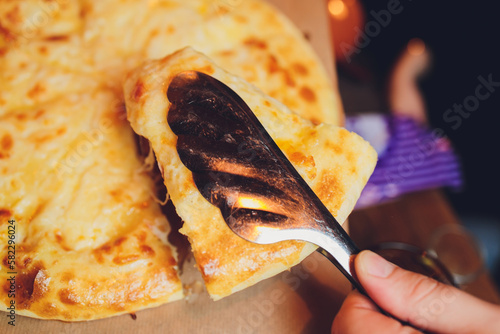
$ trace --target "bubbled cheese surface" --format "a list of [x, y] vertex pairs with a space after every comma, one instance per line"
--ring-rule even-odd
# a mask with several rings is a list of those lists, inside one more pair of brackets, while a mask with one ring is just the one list
[[232, 232], [224, 221], [218, 208], [205, 200], [196, 187], [191, 173], [182, 163], [175, 148], [177, 138], [168, 125], [167, 117], [170, 104], [165, 93], [173, 77], [180, 72], [192, 70], [209, 74], [226, 84], [244, 100], [297, 170], [340, 223], [345, 221], [373, 170], [377, 159], [374, 149], [359, 136], [342, 128], [324, 123], [318, 125], [293, 113], [283, 104], [265, 94], [260, 90], [239, 77], [230, 74], [204, 55], [190, 48], [186, 48], [162, 59], [149, 61], [131, 73], [125, 83], [124, 90], [128, 118], [136, 132], [150, 141], [157, 158], [165, 183], [177, 212], [184, 221], [181, 232], [189, 237], [196, 261], [205, 281], [208, 291], [214, 299], [218, 299], [256, 283], [291, 267], [315, 250], [315, 246], [302, 242], [290, 241], [267, 245], [259, 245], [244, 240]]
[[[191, 46], [206, 53], [225, 68], [249, 81], [303, 116], [315, 122], [338, 123], [341, 118], [340, 99], [322, 66], [301, 34], [285, 17], [263, 1], [155, 0], [86, 0], [60, 1], [24, 0], [0, 2], [0, 224], [0, 256], [2, 260], [0, 306], [4, 307], [12, 301], [8, 295], [8, 220], [13, 219], [16, 225], [16, 297], [17, 313], [34, 317], [72, 321], [95, 319], [139, 310], [182, 298], [182, 287], [176, 272], [175, 253], [167, 240], [169, 225], [154, 197], [155, 187], [136, 151], [133, 132], [125, 116], [122, 85], [125, 74], [149, 58], [160, 58], [184, 47]], [[207, 273], [217, 268], [209, 256], [205, 263], [200, 260]], [[284, 268], [293, 263], [284, 258]], [[311, 160], [295, 156], [306, 164]], [[278, 257], [281, 251], [268, 255]], [[238, 281], [249, 282], [248, 276]]]

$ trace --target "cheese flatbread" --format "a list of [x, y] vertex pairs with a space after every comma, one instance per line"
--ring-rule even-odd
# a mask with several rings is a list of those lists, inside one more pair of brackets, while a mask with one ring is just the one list
[[[100, 90], [84, 94], [69, 94], [54, 101], [27, 108], [12, 110], [0, 116], [0, 136], [4, 142], [9, 142], [10, 150], [3, 150], [2, 175], [0, 179], [2, 266], [1, 277], [3, 292], [0, 296], [3, 307], [14, 300], [18, 314], [44, 318], [71, 320], [87, 320], [134, 311], [182, 298], [182, 287], [176, 272], [176, 261], [167, 241], [169, 226], [158, 205], [153, 199], [154, 185], [134, 151], [135, 143], [129, 127], [119, 110], [114, 109], [117, 97], [111, 91]], [[14, 226], [15, 248], [8, 248], [7, 226]], [[8, 272], [16, 272], [14, 287], [6, 280], [13, 275]], [[9, 298], [9, 290], [15, 296]]]
[[302, 242], [291, 241], [268, 245], [257, 245], [244, 240], [233, 233], [226, 225], [219, 210], [204, 199], [194, 184], [191, 172], [182, 164], [176, 150], [176, 135], [170, 130], [167, 120], [169, 104], [166, 94], [170, 81], [178, 73], [189, 70], [199, 71], [211, 75], [231, 88], [244, 100], [295, 167], [339, 222], [344, 222], [373, 170], [376, 162], [376, 154], [372, 147], [360, 137], [342, 128], [326, 124], [317, 125], [291, 112], [287, 107], [237, 76], [231, 75], [201, 53], [186, 48], [160, 60], [149, 61], [129, 75], [124, 86], [125, 98], [128, 117], [135, 132], [149, 140], [156, 155], [170, 197], [178, 213], [185, 223], [180, 231], [189, 237], [195, 259], [205, 281], [208, 291], [215, 300], [221, 298], [280, 272], [298, 263], [315, 249], [313, 245]]
[[[175, 254], [167, 239], [169, 225], [154, 198], [156, 190], [136, 151], [133, 133], [124, 115], [122, 81], [125, 74], [148, 58], [160, 58], [185, 46], [192, 46], [208, 54], [232, 72], [236, 73], [314, 122], [340, 123], [342, 115], [340, 98], [321, 64], [300, 32], [280, 13], [263, 1], [156, 0], [152, 1], [133, 0], [69, 1], [24, 0], [20, 1], [0, 1], [0, 218], [0, 256], [2, 260], [0, 306], [3, 310], [15, 299], [18, 315], [70, 321], [96, 319], [139, 310], [182, 298], [181, 284], [177, 276]], [[17, 273], [16, 298], [9, 297], [8, 220], [15, 220], [16, 238], [15, 269]]]
[[183, 298], [182, 286], [178, 276], [175, 255], [167, 240], [170, 227], [155, 199], [155, 186], [137, 153], [135, 139], [124, 113], [120, 81], [110, 81], [93, 66], [91, 50], [85, 51], [79, 12], [69, 8], [79, 3], [64, 2], [65, 9], [53, 12], [54, 20], [29, 34], [22, 35], [24, 22], [23, 11], [35, 11], [44, 3], [26, 2], [0, 2], [2, 31], [0, 53], [0, 236], [1, 283], [0, 302], [2, 311], [8, 311], [7, 307], [14, 305], [16, 314], [39, 318], [72, 321], [97, 319], [140, 310]]

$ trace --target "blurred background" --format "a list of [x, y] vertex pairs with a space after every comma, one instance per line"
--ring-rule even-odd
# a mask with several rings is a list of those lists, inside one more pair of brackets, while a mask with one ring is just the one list
[[[487, 264], [500, 287], [500, 205], [498, 192], [500, 188], [499, 126], [500, 122], [500, 52], [499, 41], [500, 25], [498, 5], [493, 1], [460, 2], [456, 1], [394, 0], [328, 0], [328, 6], [331, 15], [340, 91], [347, 115], [372, 111], [388, 111], [388, 79], [394, 66], [410, 40], [417, 38], [424, 42], [427, 50], [431, 55], [430, 66], [417, 83], [423, 95], [430, 129], [442, 129], [453, 145], [460, 159], [463, 172], [463, 188], [456, 190], [444, 189], [445, 194], [462, 222], [487, 248]], [[489, 95], [483, 87], [480, 92], [489, 96], [481, 99], [474, 97], [479, 93], [475, 90], [480, 84], [489, 86]], [[462, 109], [462, 113], [449, 110], [468, 102], [470, 111]]]

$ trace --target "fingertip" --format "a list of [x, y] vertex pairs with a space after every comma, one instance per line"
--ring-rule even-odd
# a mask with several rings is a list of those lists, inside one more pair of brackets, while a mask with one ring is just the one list
[[379, 255], [371, 251], [365, 250], [358, 254], [355, 260], [356, 272], [358, 276], [364, 276], [362, 277], [370, 276], [380, 278], [387, 278], [395, 270], [396, 266]]

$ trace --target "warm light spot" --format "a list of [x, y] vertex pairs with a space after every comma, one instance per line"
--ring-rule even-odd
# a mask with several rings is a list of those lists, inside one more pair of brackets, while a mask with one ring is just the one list
[[239, 197], [237, 201], [238, 205], [238, 207], [249, 209], [262, 210], [267, 210], [268, 206], [261, 200], [255, 198], [249, 197]]
[[414, 38], [410, 40], [407, 45], [407, 49], [410, 55], [416, 56], [420, 55], [424, 53], [426, 48], [425, 45], [425, 43], [419, 38]]
[[195, 71], [186, 71], [182, 73], [182, 77], [187, 81], [194, 80], [198, 79], [198, 73]]
[[337, 19], [343, 19], [347, 17], [348, 15], [348, 8], [345, 4], [343, 0], [330, 0], [328, 4], [328, 8], [331, 15], [335, 17]]

